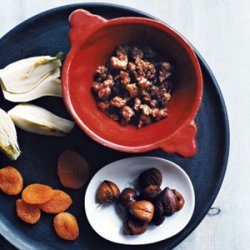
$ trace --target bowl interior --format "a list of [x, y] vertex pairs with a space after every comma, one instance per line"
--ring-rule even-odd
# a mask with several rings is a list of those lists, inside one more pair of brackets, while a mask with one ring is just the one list
[[[164, 25], [128, 20], [117, 19], [109, 22], [96, 30], [75, 50], [69, 68], [67, 83], [70, 101], [74, 110], [73, 112], [77, 118], [78, 125], [95, 138], [102, 138], [102, 141], [106, 141], [118, 145], [129, 147], [150, 145], [169, 136], [188, 120], [192, 121], [200, 103], [197, 99], [201, 97], [200, 89], [198, 85], [197, 73], [193, 62], [190, 57], [190, 51], [180, 42], [181, 38], [175, 33]], [[173, 96], [169, 103], [168, 108], [169, 117], [160, 121], [139, 129], [132, 126], [122, 126], [108, 117], [97, 108], [96, 102], [91, 92], [91, 85], [93, 81], [93, 77], [98, 66], [105, 64], [116, 47], [120, 45], [134, 45], [148, 45], [160, 52], [165, 61], [169, 61], [174, 67], [174, 91]]]

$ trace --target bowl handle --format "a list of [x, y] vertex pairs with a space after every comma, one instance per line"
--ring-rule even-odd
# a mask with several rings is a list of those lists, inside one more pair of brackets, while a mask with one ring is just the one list
[[162, 143], [161, 142], [160, 148], [164, 151], [170, 153], [177, 153], [182, 156], [185, 157], [190, 157], [194, 156], [197, 151], [197, 147], [195, 139], [197, 134], [197, 128], [196, 124], [194, 120], [191, 121], [191, 122], [180, 129], [172, 136]]
[[102, 23], [107, 21], [107, 20], [98, 15], [94, 15], [87, 11], [82, 9], [78, 9], [74, 11], [73, 11], [69, 17], [70, 29], [69, 34], [70, 42], [72, 46], [76, 44], [77, 41], [79, 45], [82, 41], [84, 41], [85, 37], [93, 30], [93, 28]]

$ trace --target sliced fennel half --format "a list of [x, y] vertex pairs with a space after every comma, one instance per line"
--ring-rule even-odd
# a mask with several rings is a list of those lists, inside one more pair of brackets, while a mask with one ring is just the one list
[[8, 111], [8, 113], [16, 126], [26, 131], [30, 132], [44, 135], [63, 136], [67, 135], [74, 127], [74, 122], [57, 116], [49, 111], [45, 109], [35, 105], [27, 103], [23, 103], [16, 106], [12, 109]]
[[3, 89], [3, 94], [5, 99], [10, 101], [13, 102], [28, 102], [44, 96], [54, 96], [61, 97], [62, 95], [61, 80], [57, 78], [60, 77], [60, 69], [58, 68], [54, 73], [46, 78], [35, 88], [29, 92], [18, 94], [14, 94], [7, 91]]
[[8, 157], [12, 160], [16, 160], [19, 156], [21, 152], [17, 141], [17, 136], [15, 127], [13, 122], [9, 116], [4, 110], [0, 109], [0, 150]]
[[5, 98], [11, 101], [18, 102], [29, 101], [46, 95], [57, 96], [61, 96], [61, 87], [58, 83], [58, 78], [60, 77], [61, 53], [58, 53], [55, 57], [47, 56], [40, 56], [32, 57], [20, 60], [10, 64], [0, 71], [0, 82]]

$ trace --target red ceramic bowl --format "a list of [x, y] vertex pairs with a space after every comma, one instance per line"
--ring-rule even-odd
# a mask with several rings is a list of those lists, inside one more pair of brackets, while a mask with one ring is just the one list
[[[197, 130], [194, 120], [200, 105], [202, 97], [203, 83], [200, 66], [195, 54], [189, 44], [173, 30], [160, 22], [145, 18], [130, 17], [107, 20], [101, 17], [80, 9], [73, 12], [69, 19], [71, 28], [69, 35], [71, 44], [71, 48], [66, 58], [63, 68], [62, 78], [63, 86], [63, 92], [65, 103], [70, 113], [80, 128], [94, 140], [104, 145], [113, 149], [128, 152], [143, 152], [154, 149], [160, 148], [169, 153], [178, 153], [183, 156], [190, 157], [194, 155], [197, 149], [195, 141]], [[124, 45], [127, 44], [133, 44], [148, 45], [156, 48], [171, 61], [175, 68], [175, 87], [173, 96], [169, 103], [168, 108], [169, 117], [160, 121], [139, 129], [133, 126], [123, 126], [112, 120], [97, 108], [96, 102], [91, 92], [91, 85], [93, 81], [93, 77], [98, 66], [105, 64], [113, 51], [118, 45]]]

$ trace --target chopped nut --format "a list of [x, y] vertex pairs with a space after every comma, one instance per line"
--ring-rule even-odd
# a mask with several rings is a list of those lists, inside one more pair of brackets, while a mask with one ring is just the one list
[[160, 109], [156, 117], [156, 119], [157, 121], [162, 119], [166, 117], [167, 117], [167, 109], [165, 108], [161, 109]]
[[100, 83], [96, 82], [93, 82], [92, 85], [92, 90], [93, 88], [94, 92], [98, 92], [98, 91], [100, 88]]
[[157, 101], [155, 100], [151, 100], [150, 103], [150, 107], [152, 108], [156, 108], [157, 106]]
[[123, 60], [121, 60], [116, 57], [111, 57], [110, 62], [111, 66], [116, 69], [125, 70], [126, 70], [128, 62], [128, 58], [126, 57], [125, 56]]
[[160, 110], [158, 109], [160, 108], [153, 108], [151, 112], [151, 114], [155, 119], [158, 115]]
[[120, 98], [122, 97], [117, 96], [115, 97], [113, 97], [110, 102], [111, 105], [115, 107], [120, 108], [122, 107], [126, 104], [127, 100], [125, 99]]
[[142, 89], [146, 89], [152, 86], [152, 83], [150, 82], [145, 78], [141, 76], [137, 78], [138, 83], [139, 85]]
[[155, 66], [154, 65], [150, 63], [148, 66], [148, 68], [145, 76], [147, 77], [145, 78], [153, 79], [155, 77], [156, 71]]
[[105, 80], [107, 77], [108, 71], [107, 67], [103, 66], [99, 66], [97, 70], [96, 71], [97, 76], [98, 75], [101, 80]]
[[141, 109], [143, 114], [147, 116], [149, 116], [150, 115], [152, 111], [150, 107], [148, 105], [144, 104], [142, 104], [141, 106], [140, 104], [140, 109]]
[[143, 126], [151, 123], [151, 118], [150, 117], [143, 114], [140, 116], [140, 119], [138, 125], [139, 128], [143, 127]]
[[132, 97], [136, 97], [138, 94], [138, 88], [135, 83], [133, 84], [127, 84], [125, 87], [125, 88], [129, 93], [131, 98]]
[[103, 100], [107, 100], [111, 93], [111, 88], [109, 87], [105, 87], [107, 88], [103, 88], [98, 91], [98, 97]]
[[127, 122], [130, 121], [132, 116], [134, 116], [135, 113], [134, 112], [132, 108], [128, 106], [124, 106], [122, 109], [122, 115]]
[[112, 79], [108, 79], [103, 82], [103, 87], [112, 87], [114, 85], [114, 81]]
[[116, 80], [120, 78], [121, 79], [120, 82], [125, 86], [131, 82], [131, 79], [128, 73], [124, 71], [122, 71], [119, 73], [120, 74], [116, 76], [115, 79]]
[[135, 98], [134, 103], [134, 108], [133, 106], [134, 110], [138, 111], [136, 110], [139, 110], [141, 104], [141, 100], [139, 98]]
[[167, 92], [163, 91], [158, 93], [158, 98], [164, 107], [165, 105], [166, 107], [167, 102], [171, 99], [171, 95]]
[[119, 59], [122, 60], [124, 59], [125, 56], [126, 58], [129, 52], [130, 48], [129, 46], [118, 46], [118, 48], [116, 50], [116, 54]]
[[99, 101], [98, 106], [102, 111], [105, 111], [109, 108], [110, 104], [105, 102], [100, 102]]
[[146, 90], [142, 90], [141, 92], [142, 98], [143, 96], [143, 101], [148, 102], [152, 101], [151, 100], [151, 96]]
[[130, 62], [129, 61], [128, 66], [129, 70], [132, 71], [136, 71], [136, 65], [134, 63]]

